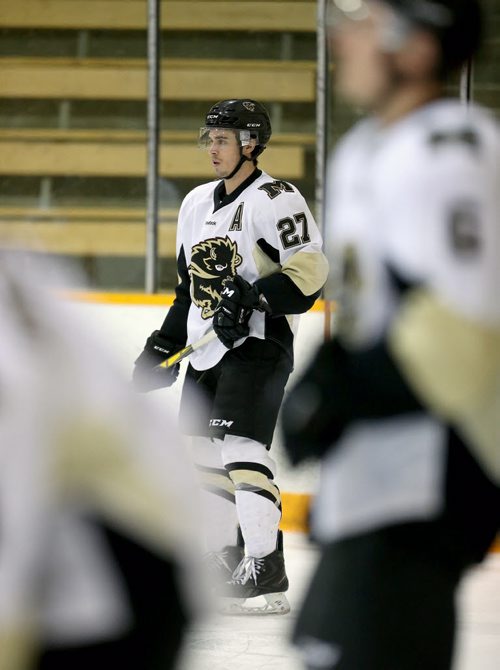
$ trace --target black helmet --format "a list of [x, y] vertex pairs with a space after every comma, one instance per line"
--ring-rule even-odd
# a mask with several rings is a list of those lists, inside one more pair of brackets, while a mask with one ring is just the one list
[[461, 66], [476, 53], [480, 45], [482, 32], [481, 25], [481, 10], [478, 0], [382, 0], [385, 4], [389, 5], [395, 12], [406, 19], [411, 25], [418, 26], [434, 34], [441, 46], [442, 60], [442, 72], [445, 74]]
[[252, 158], [255, 158], [263, 152], [272, 134], [271, 122], [266, 108], [260, 103], [250, 99], [232, 99], [218, 102], [211, 108], [206, 116], [205, 125], [200, 131], [200, 138], [201, 142], [211, 128], [226, 128], [246, 132], [238, 134], [238, 139], [243, 146], [250, 139], [255, 139], [257, 144], [252, 153]]
[[[384, 41], [383, 47], [389, 51], [397, 51], [406, 37], [409, 28], [418, 27], [434, 35], [441, 47], [441, 75], [446, 75], [459, 67], [474, 55], [480, 46], [481, 36], [481, 13], [479, 0], [377, 0], [392, 9], [396, 20], [382, 36]], [[371, 0], [331, 0], [329, 7], [329, 22], [333, 26], [345, 18], [356, 21], [369, 17]]]

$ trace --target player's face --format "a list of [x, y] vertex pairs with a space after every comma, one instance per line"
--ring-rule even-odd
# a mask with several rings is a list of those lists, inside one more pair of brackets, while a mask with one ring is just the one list
[[232, 172], [240, 159], [240, 148], [234, 132], [224, 129], [215, 129], [210, 131], [207, 143], [207, 148], [213, 168], [217, 177], [224, 178]]
[[[334, 65], [335, 88], [350, 103], [369, 109], [380, 101], [390, 82], [390, 56], [382, 43], [389, 17], [390, 10], [385, 6], [374, 1], [352, 0], [332, 0], [333, 11], [329, 26], [329, 46]], [[336, 12], [337, 5], [350, 7], [349, 13]], [[353, 7], [357, 11], [350, 11]]]

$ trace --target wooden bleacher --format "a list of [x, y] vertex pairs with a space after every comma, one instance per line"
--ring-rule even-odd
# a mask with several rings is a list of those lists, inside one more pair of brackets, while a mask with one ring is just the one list
[[[115, 139], [112, 131], [98, 131], [93, 139], [79, 139], [78, 130], [73, 139], [67, 130], [62, 137], [58, 137], [59, 133], [56, 129], [50, 138], [49, 131], [42, 134], [46, 137], [37, 139], [28, 130], [23, 134], [18, 131], [16, 139], [3, 137], [0, 130], [0, 152], [9, 159], [0, 162], [0, 175], [72, 176], [117, 177], [142, 177], [146, 175], [147, 162], [145, 141], [125, 140], [125, 133], [119, 132], [120, 139]], [[214, 176], [206, 152], [198, 150], [195, 140], [189, 144], [163, 141], [160, 148], [160, 174], [164, 177], [199, 178], [207, 181]], [[305, 168], [304, 146], [293, 146], [277, 145], [262, 155], [260, 163], [269, 173], [287, 179], [299, 179], [303, 177]]]
[[[285, 102], [313, 102], [315, 98], [315, 63], [308, 61], [290, 61], [198, 59], [164, 59], [162, 66], [162, 99], [189, 101], [197, 100], [206, 101], [235, 97], [247, 97], [250, 89], [254, 98], [262, 101]], [[3, 98], [40, 98], [110, 100], [145, 100], [147, 95], [147, 62], [139, 59], [19, 58], [2, 57], [0, 61], [0, 91]]]
[[[144, 209], [136, 208], [85, 207], [51, 208], [45, 209], [25, 207], [1, 206], [0, 211], [0, 247], [4, 249], [21, 250], [88, 257], [95, 256], [144, 256], [146, 247], [146, 213]], [[159, 224], [158, 247], [160, 257], [173, 257], [175, 252], [177, 209], [168, 209], [160, 211]]]
[[[0, 178], [20, 180], [33, 177], [42, 180], [84, 178], [143, 180], [146, 173], [146, 131], [119, 127], [119, 119], [115, 127], [48, 127], [38, 125], [31, 127], [0, 127], [0, 150], [6, 159], [0, 162]], [[88, 197], [76, 206], [34, 206], [33, 195], [24, 204], [11, 198], [0, 205], [0, 247], [21, 248], [75, 256], [143, 256], [145, 252], [145, 210], [137, 207], [102, 206]], [[32, 101], [78, 104], [94, 105], [97, 111], [100, 104], [144, 104], [147, 96], [147, 62], [142, 58], [88, 57], [76, 52], [63, 58], [45, 54], [3, 55], [0, 59], [0, 98], [12, 105], [20, 100], [22, 114]], [[162, 99], [164, 103], [208, 106], [217, 99], [250, 96], [272, 105], [313, 106], [315, 99], [315, 61], [282, 56], [283, 60], [258, 58], [200, 58], [194, 49], [192, 58], [165, 57], [162, 61]], [[208, 34], [212, 32], [238, 34], [253, 31], [277, 35], [315, 33], [315, 1], [186, 0], [162, 2], [162, 29], [166, 31]], [[145, 40], [147, 2], [143, 0], [24, 0], [20, 3], [0, 2], [0, 28], [9, 31], [26, 31], [54, 36], [91, 31], [128, 34], [142, 31]], [[178, 129], [161, 133], [160, 174], [170, 180], [204, 181], [214, 177], [205, 153], [197, 149], [197, 127], [190, 131]], [[306, 154], [315, 144], [312, 132], [276, 133], [260, 161], [261, 167], [278, 177], [300, 182], [307, 175]], [[176, 209], [162, 210], [159, 233], [159, 252], [162, 257], [174, 256]], [[80, 125], [86, 118], [80, 115]]]
[[[130, 142], [146, 142], [146, 130], [122, 129], [69, 128], [0, 128], [0, 140], [48, 140], [56, 142], [76, 140], [84, 142], [89, 141]], [[314, 146], [316, 136], [312, 133], [297, 133], [275, 133], [272, 137], [272, 146], [281, 145]], [[191, 144], [196, 143], [198, 134], [197, 129], [193, 130], [166, 130], [161, 132], [161, 142], [186, 143]]]
[[[140, 208], [100, 207], [51, 207], [44, 209], [28, 206], [0, 206], [0, 246], [4, 248], [22, 248], [56, 254], [75, 255], [142, 256], [145, 252], [145, 210]], [[54, 175], [59, 174], [94, 175], [119, 174], [145, 176], [145, 131], [129, 130], [73, 129], [0, 129], [0, 151], [9, 157], [8, 163], [0, 164], [0, 174], [25, 174]], [[162, 132], [163, 157], [167, 157], [171, 153], [174, 159], [162, 161], [162, 176], [185, 173], [191, 175], [198, 169], [197, 177], [209, 179], [212, 175], [205, 154], [195, 148], [196, 132], [179, 130]], [[290, 180], [302, 176], [304, 167], [304, 148], [314, 144], [314, 134], [285, 133], [273, 136], [273, 151], [259, 159], [263, 167]], [[172, 257], [175, 249], [175, 230], [177, 209], [167, 209], [160, 212], [159, 253], [161, 257]]]
[[[162, 1], [162, 29], [176, 31], [232, 31], [313, 32], [316, 28], [316, 4], [315, 0], [303, 1], [270, 1], [229, 0], [221, 1], [197, 0]], [[0, 25], [9, 28], [68, 29], [145, 30], [146, 24], [147, 2], [143, 0], [24, 0], [20, 2], [4, 2], [0, 4]]]

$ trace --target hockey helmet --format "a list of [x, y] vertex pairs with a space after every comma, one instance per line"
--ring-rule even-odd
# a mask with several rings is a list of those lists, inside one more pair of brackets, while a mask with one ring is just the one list
[[266, 108], [260, 103], [250, 99], [232, 99], [218, 102], [209, 110], [206, 116], [205, 125], [200, 129], [199, 142], [199, 147], [206, 147], [208, 142], [210, 130], [217, 128], [224, 128], [237, 131], [236, 136], [241, 146], [245, 146], [252, 140], [256, 140], [256, 145], [252, 152], [252, 160], [264, 151], [272, 133], [270, 118]]
[[402, 16], [410, 23], [434, 34], [441, 46], [443, 71], [447, 72], [455, 69], [463, 64], [475, 54], [479, 47], [481, 40], [481, 12], [478, 0], [382, 0], [393, 8], [396, 13]]
[[[433, 34], [441, 45], [441, 70], [444, 75], [458, 68], [474, 55], [479, 48], [482, 34], [480, 5], [478, 0], [377, 0], [392, 9], [397, 20], [385, 35], [384, 45], [389, 50], [396, 50], [410, 29], [418, 27]], [[333, 22], [340, 14], [355, 20], [364, 19], [369, 13], [369, 4], [374, 0], [331, 0], [331, 15]]]

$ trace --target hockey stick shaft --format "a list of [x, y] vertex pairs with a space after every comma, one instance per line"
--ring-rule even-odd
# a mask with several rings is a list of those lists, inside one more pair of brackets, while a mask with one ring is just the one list
[[196, 350], [204, 346], [218, 337], [217, 336], [214, 330], [210, 329], [205, 335], [195, 342], [177, 352], [161, 363], [158, 367], [163, 368], [169, 368], [177, 364]]

